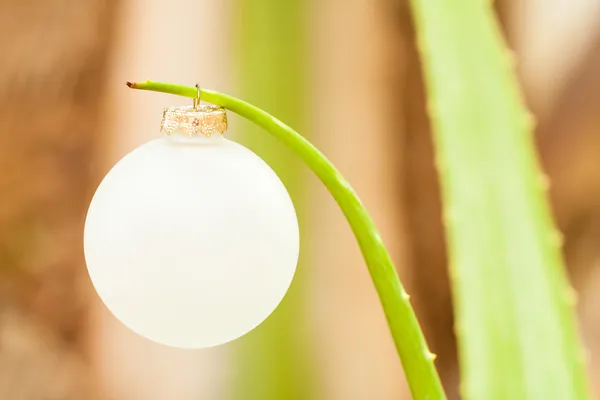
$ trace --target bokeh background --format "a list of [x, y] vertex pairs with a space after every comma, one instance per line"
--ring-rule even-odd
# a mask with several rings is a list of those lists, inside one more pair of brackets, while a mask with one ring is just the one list
[[[162, 107], [189, 102], [170, 95], [128, 90], [124, 82], [148, 79], [209, 87], [239, 96], [275, 114], [307, 136], [334, 162], [356, 189], [379, 226], [420, 317], [450, 399], [458, 399], [458, 373], [438, 192], [424, 92], [408, 2], [399, 0], [0, 0], [0, 400], [409, 400], [402, 370], [373, 287], [353, 237], [336, 205], [316, 178], [283, 146], [236, 116], [230, 115], [230, 135], [253, 149], [275, 168], [292, 194], [301, 221], [302, 251], [298, 274], [284, 302], [264, 324], [243, 338], [225, 346], [201, 351], [180, 351], [156, 345], [134, 335], [116, 321], [97, 298], [87, 276], [82, 251], [82, 229], [87, 206], [101, 178], [118, 159], [138, 145], [158, 136]], [[556, 217], [564, 236], [564, 250], [572, 280], [579, 293], [578, 310], [581, 330], [589, 352], [590, 380], [600, 394], [600, 5], [598, 0], [497, 0], [494, 5], [503, 26], [531, 110], [536, 116], [539, 151], [551, 181], [551, 194]]]

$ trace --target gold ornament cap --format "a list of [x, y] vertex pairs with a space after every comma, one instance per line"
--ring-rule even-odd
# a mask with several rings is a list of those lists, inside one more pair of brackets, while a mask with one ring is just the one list
[[210, 137], [216, 134], [224, 134], [227, 129], [227, 115], [225, 109], [216, 105], [204, 104], [196, 104], [192, 106], [178, 106], [166, 108], [164, 111], [160, 129], [170, 136], [176, 132], [179, 132], [189, 137], [198, 136]]

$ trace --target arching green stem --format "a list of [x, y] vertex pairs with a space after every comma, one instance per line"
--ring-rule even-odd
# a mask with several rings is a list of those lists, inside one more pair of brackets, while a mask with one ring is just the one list
[[[221, 106], [253, 122], [264, 129], [297, 154], [311, 169], [323, 183], [336, 200], [354, 232], [383, 307], [394, 342], [399, 354], [414, 400], [443, 400], [445, 396], [434, 363], [435, 357], [429, 350], [415, 314], [410, 304], [408, 295], [403, 288], [388, 252], [373, 221], [358, 197], [345, 179], [320, 151], [293, 129], [261, 109], [236, 98], [210, 90], [201, 89], [202, 100]], [[168, 93], [193, 98], [197, 97], [197, 89], [193, 87], [147, 81], [139, 83], [127, 83], [130, 88]]]

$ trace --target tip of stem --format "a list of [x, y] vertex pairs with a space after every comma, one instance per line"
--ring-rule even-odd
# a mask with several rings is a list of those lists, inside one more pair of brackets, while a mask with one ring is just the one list
[[127, 81], [126, 84], [128, 87], [133, 88], [135, 87], [135, 83]]

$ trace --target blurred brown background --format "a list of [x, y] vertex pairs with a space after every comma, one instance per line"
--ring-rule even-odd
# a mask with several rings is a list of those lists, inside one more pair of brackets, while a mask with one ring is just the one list
[[[296, 161], [273, 161], [298, 205], [303, 241], [300, 276], [280, 311], [246, 339], [214, 349], [186, 352], [154, 345], [125, 330], [101, 305], [88, 280], [82, 253], [82, 230], [87, 206], [98, 183], [114, 162], [138, 145], [157, 136], [162, 107], [187, 101], [161, 94], [127, 91], [124, 81], [148, 79], [208, 87], [245, 97], [297, 126], [336, 164], [356, 189], [377, 222], [415, 305], [450, 398], [458, 399], [458, 376], [438, 193], [422, 83], [408, 6], [405, 0], [288, 0], [173, 0], [0, 0], [0, 400], [7, 400], [302, 399], [355, 400], [409, 399], [402, 371], [367, 271], [350, 231], [336, 205], [317, 180]], [[565, 239], [564, 252], [579, 298], [578, 307], [581, 329], [589, 351], [590, 377], [600, 400], [600, 153], [600, 2], [596, 0], [504, 0], [495, 2], [531, 109], [536, 116], [539, 150], [550, 179], [555, 214]], [[294, 158], [263, 135], [251, 133], [245, 140], [246, 124], [232, 116], [231, 136], [248, 141], [263, 158]]]

